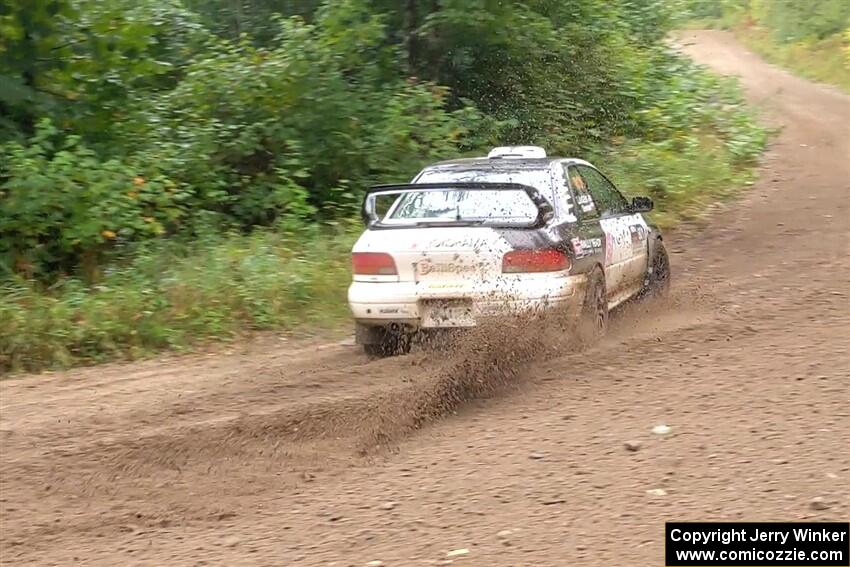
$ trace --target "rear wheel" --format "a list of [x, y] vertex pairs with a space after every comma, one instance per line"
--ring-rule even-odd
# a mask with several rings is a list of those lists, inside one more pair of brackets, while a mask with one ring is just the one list
[[655, 244], [652, 260], [649, 265], [643, 288], [642, 288], [638, 296], [642, 299], [665, 298], [669, 293], [671, 279], [669, 257], [662, 241], [658, 240]]
[[365, 353], [371, 357], [380, 358], [409, 353], [411, 347], [412, 335], [408, 332], [401, 328], [395, 329], [383, 327], [373, 327], [357, 324], [357, 340], [361, 345]]
[[607, 293], [604, 276], [602, 272], [599, 268], [595, 268], [589, 275], [584, 304], [583, 303], [581, 318], [582, 330], [590, 333], [592, 337], [598, 337], [604, 335], [607, 330], [608, 324], [608, 308]]

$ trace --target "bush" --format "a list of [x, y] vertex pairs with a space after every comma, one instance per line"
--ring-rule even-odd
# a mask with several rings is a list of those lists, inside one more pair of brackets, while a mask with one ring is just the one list
[[0, 372], [11, 370], [35, 370], [116, 358], [134, 358], [161, 348], [185, 349], [207, 339], [232, 337], [250, 330], [292, 329], [305, 324], [321, 328], [339, 320], [347, 311], [344, 294], [350, 280], [349, 253], [354, 236], [350, 227], [304, 228], [298, 242], [270, 233], [261, 232], [253, 235], [206, 236], [202, 241], [190, 243], [162, 242], [142, 246], [127, 255], [127, 260], [108, 267], [99, 285], [89, 286], [77, 278], [61, 278], [47, 293], [38, 286], [20, 279], [8, 280], [0, 288]]
[[0, 207], [3, 211], [0, 221], [0, 254], [3, 264], [28, 277], [46, 280], [81, 265], [86, 281], [93, 281], [102, 256], [109, 249], [132, 242], [160, 236], [181, 221], [187, 211], [183, 203], [186, 195], [174, 182], [156, 170], [154, 164], [132, 165], [132, 159], [122, 162], [116, 159], [102, 160], [75, 136], [68, 137], [56, 146], [57, 131], [46, 118], [28, 145], [11, 142], [0, 148]]
[[[286, 215], [313, 216], [314, 208], [338, 204], [340, 187], [359, 188], [379, 179], [408, 174], [427, 160], [456, 153], [479, 118], [472, 108], [450, 112], [445, 109], [445, 89], [394, 78], [387, 80], [369, 70], [357, 69], [359, 53], [350, 49], [368, 49], [369, 45], [332, 41], [327, 30], [290, 19], [282, 23], [282, 31], [274, 48], [261, 50], [245, 42], [235, 45], [224, 44], [194, 61], [180, 85], [156, 101], [161, 126], [150, 135], [148, 155], [169, 171], [181, 184], [193, 188], [192, 206], [197, 210], [214, 211], [240, 227], [267, 226]], [[361, 22], [372, 41], [380, 41], [383, 31], [375, 21]]]

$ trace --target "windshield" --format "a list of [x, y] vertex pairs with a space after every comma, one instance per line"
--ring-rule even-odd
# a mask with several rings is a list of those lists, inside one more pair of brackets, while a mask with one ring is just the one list
[[524, 190], [469, 190], [451, 189], [445, 190], [431, 189], [406, 193], [399, 197], [384, 218], [384, 222], [399, 221], [485, 221], [532, 222], [537, 218], [538, 210]]

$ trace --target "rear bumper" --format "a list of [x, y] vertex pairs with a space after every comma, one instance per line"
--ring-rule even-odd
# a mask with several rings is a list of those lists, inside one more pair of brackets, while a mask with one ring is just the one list
[[559, 308], [577, 313], [583, 299], [587, 279], [584, 274], [558, 277], [536, 277], [527, 281], [513, 281], [506, 285], [478, 289], [443, 287], [433, 284], [427, 287], [411, 282], [353, 282], [348, 291], [348, 300], [354, 319], [360, 324], [374, 326], [387, 326], [395, 323], [415, 328], [426, 327], [454, 327], [475, 325], [472, 321], [435, 323], [424, 318], [427, 305], [434, 300], [465, 300], [470, 306], [473, 321], [485, 318], [519, 314], [530, 311]]

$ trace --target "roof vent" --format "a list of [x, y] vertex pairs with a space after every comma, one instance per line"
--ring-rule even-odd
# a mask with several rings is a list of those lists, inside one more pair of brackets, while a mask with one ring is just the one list
[[547, 157], [545, 149], [537, 146], [508, 146], [493, 148], [488, 154], [488, 159], [499, 158], [543, 158]]

